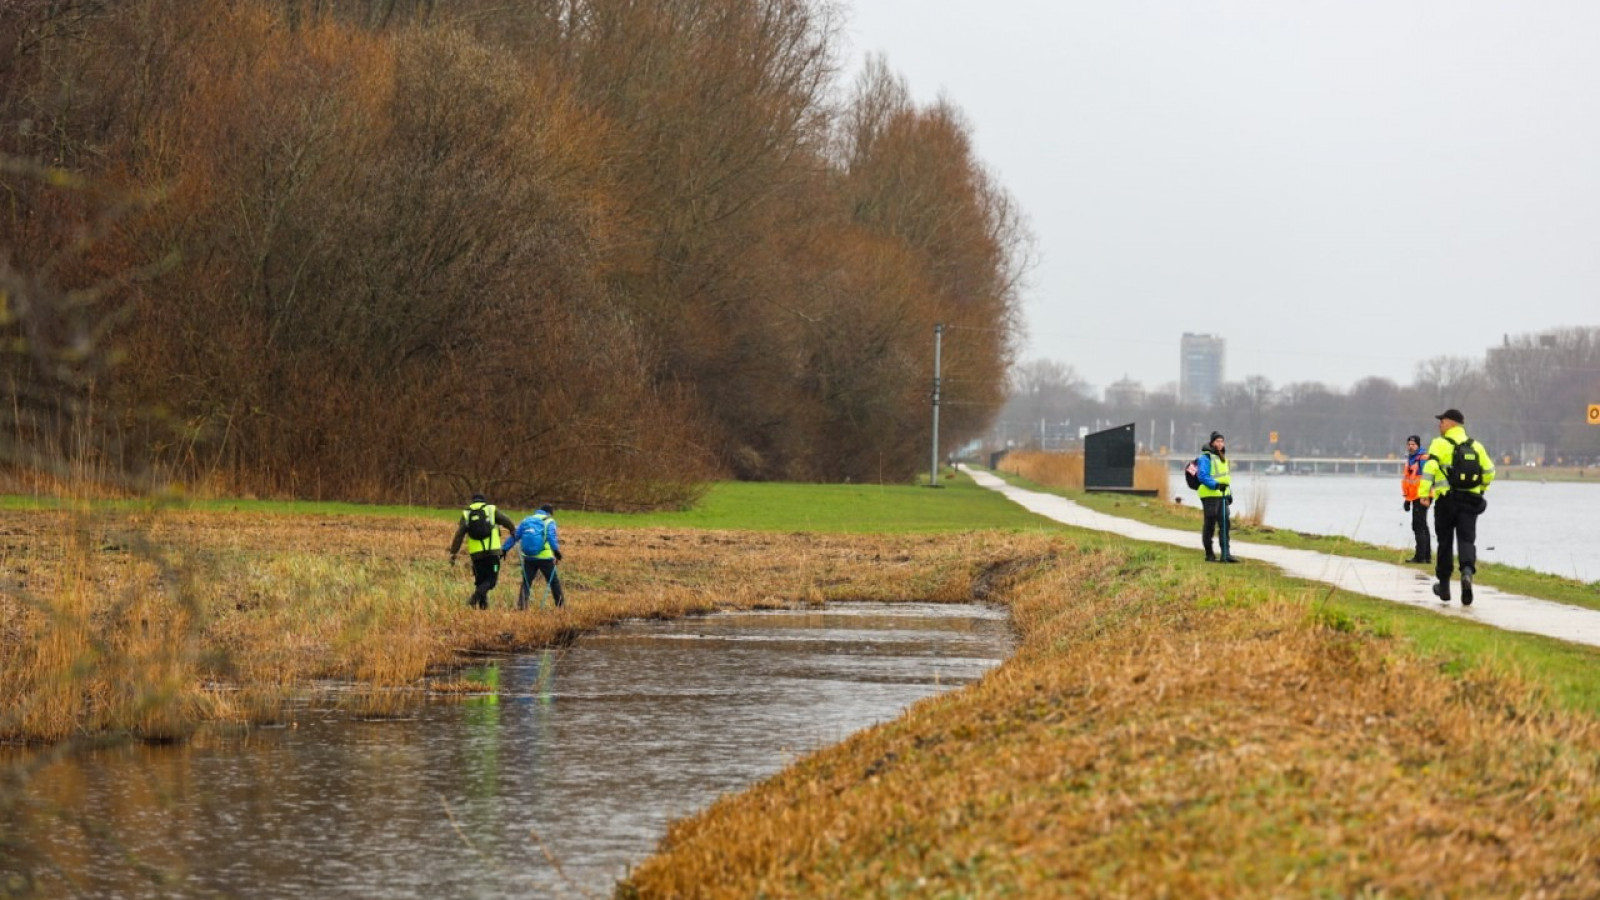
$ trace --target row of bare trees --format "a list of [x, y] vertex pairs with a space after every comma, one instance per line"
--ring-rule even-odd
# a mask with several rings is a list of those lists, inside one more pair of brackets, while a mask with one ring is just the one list
[[1261, 375], [1224, 385], [1213, 405], [1201, 409], [1180, 402], [1174, 389], [1151, 391], [1136, 401], [1093, 398], [1071, 367], [1056, 361], [1034, 361], [1017, 366], [1011, 398], [999, 420], [999, 440], [1036, 446], [1041, 430], [1066, 421], [1091, 427], [1132, 421], [1146, 446], [1172, 445], [1179, 453], [1197, 448], [1214, 428], [1228, 435], [1230, 449], [1252, 453], [1278, 449], [1295, 456], [1383, 456], [1402, 452], [1406, 435], [1434, 436], [1434, 415], [1450, 407], [1460, 408], [1468, 417], [1468, 433], [1483, 440], [1499, 456], [1541, 464], [1600, 465], [1600, 429], [1588, 421], [1588, 406], [1600, 403], [1600, 327], [1572, 327], [1506, 337], [1479, 357], [1439, 356], [1418, 362], [1413, 383], [1403, 386], [1384, 378], [1366, 378], [1344, 390], [1311, 381], [1275, 386]]
[[682, 503], [708, 478], [880, 480], [913, 477], [926, 446], [933, 324], [945, 323], [946, 440], [979, 434], [1000, 404], [1018, 329], [1017, 284], [1026, 238], [1017, 213], [974, 156], [967, 125], [950, 105], [919, 106], [880, 60], [839, 100], [830, 7], [821, 0], [534, 0], [524, 3], [406, 0], [16, 0], [0, 9], [0, 289], [13, 463], [94, 457], [106, 472], [141, 472], [222, 492], [357, 499], [453, 500], [470, 487], [604, 508]]

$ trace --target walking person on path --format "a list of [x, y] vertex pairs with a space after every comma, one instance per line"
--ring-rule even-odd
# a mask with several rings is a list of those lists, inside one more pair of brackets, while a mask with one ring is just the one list
[[1462, 411], [1452, 408], [1436, 416], [1440, 435], [1429, 444], [1428, 459], [1422, 469], [1418, 490], [1419, 502], [1433, 509], [1438, 548], [1435, 557], [1436, 583], [1432, 592], [1443, 602], [1451, 602], [1450, 579], [1455, 556], [1459, 558], [1462, 605], [1473, 603], [1473, 581], [1476, 571], [1476, 539], [1477, 519], [1488, 507], [1484, 495], [1495, 476], [1493, 459], [1481, 443], [1467, 436]]
[[545, 504], [517, 525], [499, 551], [502, 558], [514, 545], [520, 548], [522, 564], [522, 579], [517, 608], [522, 611], [528, 608], [534, 576], [539, 573], [545, 578], [556, 607], [564, 606], [564, 591], [555, 564], [562, 559], [557, 524], [553, 517], [553, 506]]
[[1412, 435], [1407, 438], [1407, 458], [1402, 479], [1402, 489], [1405, 511], [1411, 513], [1411, 525], [1415, 540], [1415, 550], [1412, 558], [1408, 559], [1407, 563], [1431, 563], [1431, 539], [1427, 518], [1428, 506], [1419, 501], [1419, 488], [1423, 466], [1429, 457], [1422, 447], [1420, 436]]
[[[1231, 556], [1229, 540], [1229, 507], [1232, 501], [1231, 483], [1226, 456], [1224, 435], [1213, 430], [1197, 461], [1197, 475], [1200, 485], [1197, 490], [1204, 512], [1203, 530], [1202, 534], [1206, 560], [1211, 562], [1234, 563], [1239, 561]], [[1213, 550], [1213, 534], [1220, 536], [1220, 557]]]
[[462, 512], [459, 524], [450, 548], [450, 561], [453, 566], [465, 540], [474, 576], [475, 587], [468, 606], [479, 609], [488, 609], [488, 593], [496, 586], [502, 555], [499, 545], [499, 529], [514, 530], [516, 525], [493, 504], [489, 504], [482, 493], [474, 493], [469, 504]]

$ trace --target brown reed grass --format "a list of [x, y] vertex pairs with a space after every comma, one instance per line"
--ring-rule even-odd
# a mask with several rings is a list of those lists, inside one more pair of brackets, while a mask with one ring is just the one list
[[[1083, 490], [1085, 486], [1084, 457], [1081, 451], [1063, 453], [1036, 451], [1015, 451], [1004, 456], [999, 463], [999, 471], [1019, 476], [1042, 486], [1073, 490]], [[1169, 500], [1170, 490], [1166, 464], [1158, 459], [1142, 456], [1135, 459], [1133, 489], [1154, 491], [1162, 501]]]
[[1230, 506], [1230, 512], [1235, 523], [1249, 527], [1259, 527], [1264, 526], [1269, 503], [1270, 491], [1266, 485], [1258, 478], [1247, 493], [1241, 509]]
[[561, 569], [572, 599], [563, 610], [514, 611], [518, 574], [508, 565], [488, 611], [470, 610], [471, 572], [464, 559], [452, 569], [446, 552], [453, 525], [429, 520], [186, 512], [86, 513], [70, 511], [0, 511], [0, 569], [7, 581], [0, 595], [0, 740], [49, 741], [110, 732], [161, 740], [185, 737], [206, 721], [266, 722], [279, 720], [317, 682], [329, 679], [361, 685], [379, 694], [430, 689], [432, 680], [475, 655], [568, 644], [576, 635], [625, 618], [682, 616], [724, 609], [785, 606], [855, 599], [956, 601], [968, 597], [970, 554], [1005, 550], [999, 536], [979, 536], [961, 545], [933, 536], [892, 537], [753, 534], [661, 529], [639, 531], [571, 529], [563, 535], [569, 551]]
[[623, 898], [841, 897], [1600, 897], [1600, 726], [1590, 717], [1552, 711], [1529, 686], [1481, 667], [1462, 670], [1408, 651], [1399, 640], [1245, 576], [1174, 564], [1170, 553], [1102, 541], [1063, 546], [1056, 562], [1007, 589], [1024, 642], [1016, 655], [975, 686], [921, 702], [899, 719], [807, 757], [778, 776], [671, 827], [658, 855], [638, 866], [617, 892]]

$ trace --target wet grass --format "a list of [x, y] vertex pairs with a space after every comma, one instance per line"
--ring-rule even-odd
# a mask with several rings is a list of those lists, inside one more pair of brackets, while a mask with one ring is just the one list
[[[1185, 504], [1164, 502], [1158, 499], [1093, 493], [1041, 484], [1012, 474], [994, 473], [1013, 485], [1065, 497], [1089, 509], [1172, 530], [1200, 532], [1202, 516], [1197, 499]], [[1236, 517], [1231, 536], [1236, 540], [1397, 564], [1410, 556], [1410, 550], [1358, 542], [1347, 537], [1310, 534], [1242, 521]], [[1513, 593], [1600, 610], [1600, 582], [1587, 582], [1532, 570], [1495, 564], [1481, 566], [1476, 579], [1478, 583]], [[1419, 571], [1432, 571], [1429, 567], [1418, 566]]]
[[[901, 718], [805, 758], [776, 777], [672, 827], [658, 854], [635, 869], [618, 897], [685, 897], [1590, 897], [1600, 893], [1600, 723], [1595, 714], [1595, 651], [1497, 634], [1409, 609], [1320, 590], [1314, 585], [1203, 565], [1172, 550], [1076, 533], [1057, 544], [1051, 565], [1020, 570], [1003, 588], [1024, 641], [1016, 655], [975, 686], [919, 703]], [[1544, 664], [1587, 683], [1559, 699], [1531, 672]]]
[[0, 511], [0, 568], [6, 580], [0, 599], [0, 740], [53, 741], [112, 733], [159, 741], [186, 737], [205, 722], [273, 722], [318, 682], [335, 679], [379, 694], [430, 690], [434, 680], [478, 655], [562, 645], [580, 634], [626, 618], [682, 616], [728, 609], [817, 604], [832, 600], [954, 600], [969, 596], [968, 559], [1004, 550], [1005, 533], [866, 535], [721, 531], [662, 527], [645, 529], [568, 528], [562, 573], [572, 599], [564, 610], [513, 611], [517, 572], [507, 565], [487, 613], [466, 608], [472, 577], [466, 562], [448, 564], [449, 520], [380, 516], [307, 516], [165, 509], [126, 512], [98, 509]]

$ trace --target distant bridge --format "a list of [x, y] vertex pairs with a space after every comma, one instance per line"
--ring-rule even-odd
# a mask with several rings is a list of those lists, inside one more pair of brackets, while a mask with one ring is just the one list
[[[1230, 453], [1227, 458], [1231, 471], [1251, 472], [1267, 474], [1290, 474], [1301, 475], [1326, 474], [1392, 475], [1397, 478], [1403, 473], [1405, 458], [1327, 457], [1292, 457], [1261, 453]], [[1195, 455], [1168, 454], [1155, 456], [1172, 468], [1181, 470]]]

